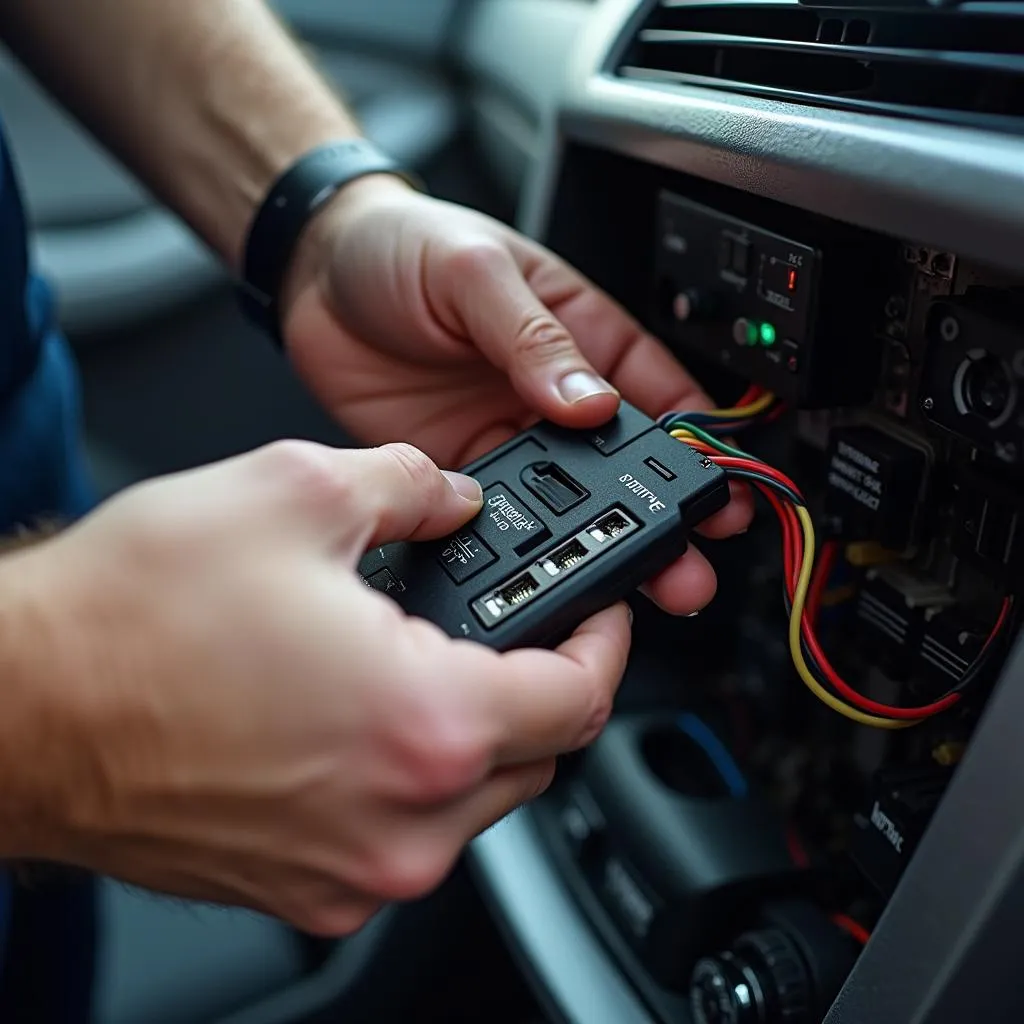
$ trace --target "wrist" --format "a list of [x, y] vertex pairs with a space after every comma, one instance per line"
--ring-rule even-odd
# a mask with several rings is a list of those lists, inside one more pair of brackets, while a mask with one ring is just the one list
[[59, 860], [76, 801], [84, 796], [87, 783], [81, 769], [79, 734], [75, 726], [75, 699], [72, 686], [60, 666], [68, 660], [70, 638], [62, 636], [56, 622], [55, 605], [61, 590], [49, 587], [49, 544], [0, 558], [0, 689], [4, 695], [0, 725], [0, 859]]
[[298, 297], [311, 286], [323, 282], [332, 261], [332, 253], [341, 232], [367, 209], [386, 203], [401, 200], [416, 192], [409, 182], [397, 174], [376, 174], [355, 180], [346, 185], [310, 219], [301, 236], [285, 273], [279, 299], [282, 331], [285, 335], [289, 311]]
[[[282, 344], [282, 304], [288, 276], [298, 276], [299, 282], [318, 272], [325, 245], [329, 245], [331, 232], [324, 226], [337, 225], [342, 212], [364, 207], [382, 194], [394, 195], [403, 180], [415, 184], [396, 162], [366, 139], [350, 137], [313, 148], [295, 161], [274, 181], [253, 217], [245, 242], [240, 299], [248, 316]], [[300, 269], [297, 275], [291, 272], [296, 265]]]

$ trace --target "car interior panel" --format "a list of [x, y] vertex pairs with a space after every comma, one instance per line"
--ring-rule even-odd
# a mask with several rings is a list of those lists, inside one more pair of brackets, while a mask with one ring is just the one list
[[[502, 1024], [956, 1024], [1024, 1020], [1016, 960], [1024, 894], [1024, 822], [1016, 784], [1024, 774], [1024, 650], [1018, 638], [1024, 578], [1024, 5], [1011, 0], [281, 0], [275, 5], [381, 147], [421, 175], [432, 194], [481, 210], [541, 241], [613, 296], [684, 363], [728, 416], [678, 409], [658, 423], [703, 454], [745, 473], [759, 510], [749, 531], [723, 542], [692, 538], [717, 571], [717, 598], [695, 618], [671, 618], [640, 594], [633, 600], [635, 645], [610, 725], [590, 747], [562, 759], [551, 790], [477, 837], [451, 878], [428, 899], [389, 907], [349, 939], [316, 941], [254, 913], [188, 905], [106, 882], [97, 1024], [296, 1024], [487, 1021]], [[101, 494], [290, 437], [354, 444], [306, 394], [279, 351], [242, 318], [226, 275], [195, 239], [6, 59], [0, 62], [0, 104], [23, 170], [38, 262], [56, 283], [63, 319], [82, 368], [88, 454]]]

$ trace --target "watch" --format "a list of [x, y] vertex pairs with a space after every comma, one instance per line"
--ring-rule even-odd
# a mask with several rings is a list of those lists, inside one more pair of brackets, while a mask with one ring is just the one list
[[353, 138], [322, 145], [302, 156], [277, 178], [254, 217], [246, 240], [239, 294], [242, 309], [250, 320], [263, 329], [282, 347], [283, 343], [280, 323], [279, 294], [301, 235], [312, 217], [343, 187], [355, 180], [373, 174], [384, 173], [399, 176], [419, 190], [422, 185], [408, 172], [366, 139]]

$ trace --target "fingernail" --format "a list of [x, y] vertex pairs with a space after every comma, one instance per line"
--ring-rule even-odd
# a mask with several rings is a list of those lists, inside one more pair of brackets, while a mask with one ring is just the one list
[[632, 627], [634, 620], [634, 612], [631, 606], [627, 604], [626, 607], [629, 625]]
[[559, 393], [563, 400], [571, 405], [592, 397], [608, 394], [617, 395], [616, 389], [606, 381], [589, 371], [572, 371], [564, 376], [559, 382], [558, 387]]
[[695, 618], [699, 616], [701, 611], [702, 610], [698, 609], [684, 616], [689, 619]]
[[450, 471], [442, 471], [444, 475], [454, 490], [460, 497], [477, 504], [482, 503], [482, 488], [478, 481], [464, 474]]

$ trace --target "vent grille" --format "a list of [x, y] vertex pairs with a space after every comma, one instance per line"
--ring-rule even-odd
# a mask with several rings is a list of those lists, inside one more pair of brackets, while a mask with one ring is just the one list
[[811, 7], [791, 0], [662, 0], [630, 45], [617, 71], [623, 77], [665, 83], [692, 84], [802, 103], [953, 122], [1006, 132], [1024, 133], [1024, 4], [992, 3], [955, 8]]

